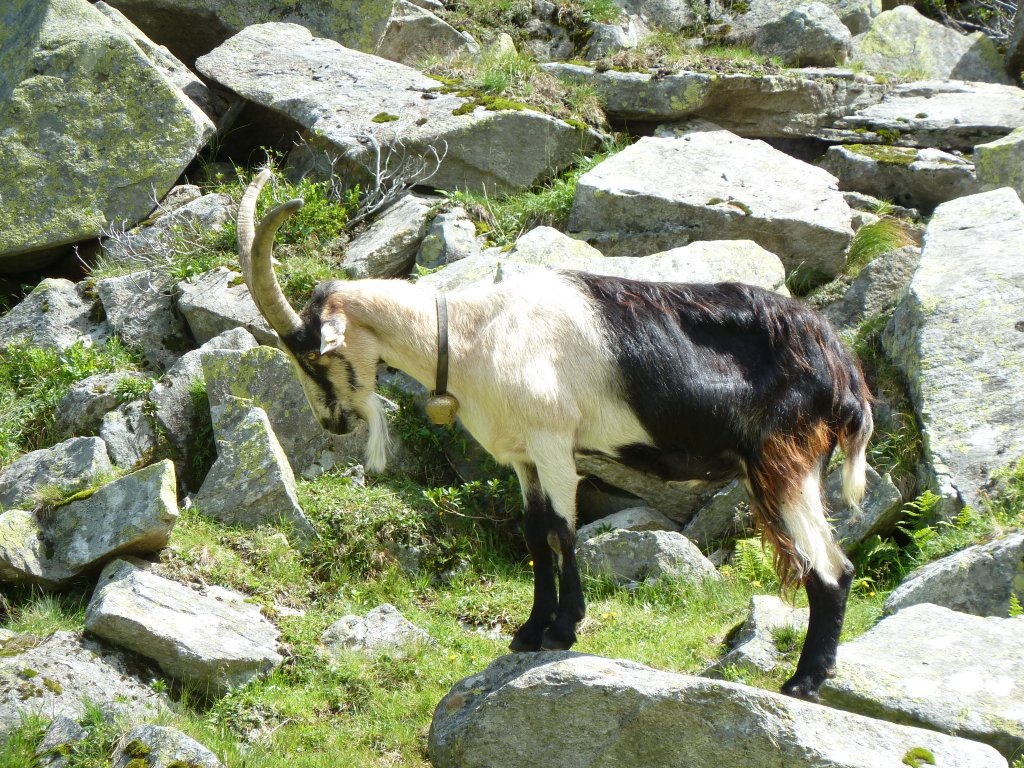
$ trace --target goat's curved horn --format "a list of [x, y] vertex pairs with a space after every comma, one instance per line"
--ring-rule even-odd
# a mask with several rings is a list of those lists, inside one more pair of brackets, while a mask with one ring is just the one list
[[291, 214], [303, 205], [303, 200], [296, 199], [277, 206], [257, 223], [255, 219], [257, 199], [264, 185], [271, 177], [271, 171], [264, 168], [248, 186], [240, 201], [236, 219], [240, 261], [245, 282], [257, 307], [274, 330], [282, 337], [298, 331], [302, 324], [298, 315], [287, 301], [276, 278], [272, 262], [273, 241], [278, 229]]

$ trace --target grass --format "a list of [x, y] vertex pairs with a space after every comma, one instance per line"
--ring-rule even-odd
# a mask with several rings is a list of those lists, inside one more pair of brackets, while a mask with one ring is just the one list
[[696, 47], [686, 41], [683, 37], [663, 31], [657, 31], [645, 39], [635, 48], [622, 50], [611, 57], [598, 63], [599, 69], [610, 68], [623, 71], [671, 73], [686, 71], [713, 74], [746, 74], [765, 75], [780, 74], [786, 70], [780, 59], [761, 55], [744, 46], [713, 44]]
[[917, 245], [918, 241], [913, 232], [905, 224], [894, 218], [883, 217], [879, 221], [860, 227], [854, 235], [848, 251], [847, 262], [844, 272], [848, 277], [855, 277], [868, 263], [885, 254], [910, 245]]

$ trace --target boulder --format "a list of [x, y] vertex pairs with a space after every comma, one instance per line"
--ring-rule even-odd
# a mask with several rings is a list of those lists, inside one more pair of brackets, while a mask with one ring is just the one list
[[224, 403], [211, 409], [218, 456], [193, 500], [202, 513], [227, 524], [254, 527], [265, 524], [282, 522], [290, 526], [301, 540], [308, 540], [317, 536], [297, 500], [295, 479], [291, 466], [271, 428], [270, 422], [265, 411], [237, 398], [227, 398]]
[[1024, 261], [1018, 255], [1024, 251], [1024, 202], [1009, 188], [958, 199], [939, 206], [928, 225], [920, 265], [882, 338], [886, 351], [905, 378], [922, 427], [925, 458], [932, 488], [944, 496], [943, 514], [953, 514], [961, 504], [979, 505], [984, 490], [999, 469], [1011, 467], [1024, 457], [1024, 429], [1019, 415], [1024, 411], [1024, 334], [1021, 330], [1024, 313]]
[[137, 384], [143, 387], [148, 378], [144, 374], [133, 372], [117, 372], [93, 375], [73, 384], [58, 405], [54, 425], [54, 434], [58, 437], [67, 437], [96, 434], [99, 430], [105, 415], [122, 404], [128, 387]]
[[930, 603], [961, 612], [981, 616], [1006, 617], [1009, 613], [1013, 596], [1024, 603], [1024, 533], [1016, 533], [986, 544], [972, 546], [927, 564], [911, 573], [885, 600], [885, 613], [890, 614], [912, 605]]
[[[733, 17], [724, 33], [724, 39], [728, 42], [739, 43], [748, 42], [764, 26], [770, 24], [791, 11], [808, 5], [807, 0], [753, 0], [745, 4], [733, 4], [731, 11]], [[854, 35], [867, 31], [872, 20], [881, 13], [883, 3], [879, 0], [823, 0], [823, 4], [831, 10]]]
[[43, 516], [16, 509], [0, 514], [0, 581], [35, 584], [50, 588], [60, 588], [76, 577], [94, 571], [114, 557], [125, 554], [149, 554], [165, 547], [178, 517], [175, 477], [172, 463], [164, 461], [109, 483], [88, 497], [68, 503]]
[[863, 636], [838, 648], [838, 675], [823, 686], [822, 696], [829, 705], [870, 716], [911, 724], [989, 744], [1008, 758], [1017, 754], [1024, 744], [1024, 712], [1020, 705], [1019, 693], [1024, 683], [1024, 665], [1020, 653], [1020, 639], [1024, 630], [1024, 617], [1010, 618], [977, 617], [928, 604], [910, 606], [883, 620]]
[[676, 532], [659, 530], [617, 530], [592, 537], [578, 547], [577, 556], [581, 570], [595, 576], [603, 576], [622, 586], [638, 582], [652, 582], [664, 578], [687, 580], [720, 579], [717, 570], [686, 537]]
[[[619, 0], [615, 3], [631, 18], [639, 17], [646, 26], [658, 28], [671, 33], [677, 33], [706, 21], [707, 13], [701, 6], [689, 3], [684, 0]], [[709, 8], [714, 6], [709, 4]]]
[[745, 138], [800, 138], [813, 137], [830, 128], [835, 121], [881, 100], [886, 89], [872, 79], [834, 68], [824, 70], [802, 69], [775, 75], [756, 75], [748, 73], [715, 73], [683, 71], [668, 74], [611, 70], [599, 71], [592, 67], [575, 64], [550, 63], [541, 65], [542, 69], [564, 79], [582, 83], [596, 92], [607, 115], [614, 119], [658, 122], [683, 120], [698, 117], [712, 120], [723, 128]]
[[109, 412], [104, 416], [99, 429], [100, 436], [106, 444], [110, 458], [115, 465], [125, 470], [133, 470], [149, 464], [158, 457], [171, 455], [173, 451], [166, 436], [158, 427], [149, 402], [141, 399], [124, 404]]
[[20, 340], [31, 346], [46, 349], [65, 350], [78, 342], [88, 346], [102, 342], [109, 336], [109, 327], [102, 317], [102, 307], [97, 313], [97, 304], [86, 295], [82, 285], [60, 278], [44, 278], [28, 295], [0, 319], [0, 347], [6, 348], [11, 343]]
[[199, 344], [203, 344], [220, 334], [233, 328], [242, 327], [251, 333], [260, 344], [275, 346], [278, 338], [256, 307], [240, 274], [222, 267], [177, 283], [177, 307], [184, 317], [193, 336]]
[[825, 491], [836, 540], [848, 551], [857, 544], [874, 535], [884, 536], [893, 532], [897, 524], [902, 521], [904, 510], [902, 496], [888, 474], [881, 476], [868, 465], [866, 473], [866, 486], [865, 497], [856, 508], [846, 503], [842, 496], [842, 469], [837, 469], [828, 475]]
[[203, 367], [211, 409], [222, 406], [232, 397], [245, 399], [265, 411], [272, 429], [296, 475], [316, 475], [338, 463], [360, 461], [366, 445], [367, 427], [358, 419], [349, 435], [334, 435], [323, 429], [311, 410], [292, 363], [285, 352], [267, 347], [258, 347], [240, 352], [219, 352], [204, 356]]
[[426, 233], [434, 201], [409, 193], [374, 219], [372, 224], [346, 247], [341, 264], [350, 278], [388, 278], [408, 275], [416, 258], [416, 254]]
[[980, 191], [973, 164], [957, 155], [930, 148], [920, 149], [899, 146], [868, 144], [830, 146], [821, 165], [839, 180], [840, 189], [862, 192], [879, 198], [890, 199], [903, 206], [916, 207], [927, 214], [943, 202]]
[[111, 757], [110, 768], [138, 768], [131, 763], [143, 753], [147, 768], [222, 768], [222, 765], [214, 753], [201, 744], [185, 734], [172, 728], [150, 725], [139, 725], [130, 730], [118, 741], [118, 745]]
[[96, 287], [110, 325], [115, 335], [129, 348], [140, 348], [148, 365], [158, 370], [165, 370], [175, 363], [182, 354], [193, 346], [181, 317], [174, 307], [170, 280], [156, 272], [145, 271], [99, 281]]
[[820, 137], [854, 143], [868, 141], [900, 145], [970, 151], [975, 145], [999, 139], [1024, 124], [1024, 91], [1016, 87], [999, 84], [936, 80], [903, 84], [891, 89], [880, 102], [866, 106], [834, 121], [832, 131], [819, 130]]
[[[751, 598], [749, 614], [731, 642], [731, 649], [708, 671], [715, 674], [728, 667], [765, 672], [772, 672], [783, 660], [783, 653], [778, 647], [776, 637], [781, 629], [792, 631], [797, 637], [808, 628], [809, 609], [795, 607], [772, 595], [756, 595]], [[802, 645], [799, 641], [795, 644], [798, 649]]]
[[[579, 179], [567, 228], [609, 255], [638, 256], [700, 240], [719, 239], [752, 240], [778, 256], [788, 271], [798, 268], [829, 278], [842, 270], [852, 235], [852, 214], [831, 174], [790, 157], [762, 142], [744, 139], [710, 124], [702, 123], [681, 131], [677, 138], [646, 137], [596, 166]], [[678, 168], [687, 168], [687, 174], [678, 174]]]
[[[313, 38], [307, 29], [290, 24], [263, 24], [251, 26], [196, 62], [200, 73], [247, 98], [297, 122], [339, 162], [335, 171], [352, 183], [371, 184], [378, 159], [390, 177], [401, 176], [406, 182], [424, 181], [435, 168], [431, 158], [435, 152], [441, 161], [428, 183], [435, 189], [486, 189], [490, 195], [526, 189], [568, 167], [576, 155], [597, 145], [597, 136], [539, 112], [499, 103], [487, 108], [448, 91], [435, 80], [401, 64], [351, 50], [329, 40]], [[275, 61], [275, 75], [268, 77], [263, 61]], [[412, 168], [423, 164], [422, 173]]]
[[[45, 638], [20, 635], [0, 644], [0, 740], [20, 726], [25, 715], [37, 714], [47, 717], [66, 717], [74, 721], [86, 716], [86, 702], [99, 707], [106, 715], [139, 718], [156, 716], [169, 709], [169, 701], [133, 674], [140, 669], [137, 662], [90, 639], [84, 639], [80, 633], [58, 631]], [[27, 669], [36, 674], [26, 676]]]
[[257, 605], [245, 602], [244, 595], [214, 586], [196, 590], [157, 575], [149, 565], [140, 561], [116, 560], [104, 569], [86, 611], [86, 628], [96, 636], [156, 662], [165, 674], [192, 686], [201, 694], [217, 695], [275, 669], [283, 660], [277, 649], [278, 631], [261, 613]]
[[97, 437], [82, 437], [69, 439], [50, 448], [37, 450], [23, 455], [6, 467], [0, 475], [0, 509], [33, 508], [38, 504], [43, 491], [54, 492], [69, 496], [93, 486], [113, 469], [103, 440]]
[[67, 755], [77, 743], [87, 738], [88, 734], [76, 721], [64, 715], [58, 715], [52, 719], [43, 738], [37, 746], [35, 752], [38, 768], [64, 768], [67, 764]]
[[921, 80], [957, 80], [1009, 84], [1000, 55], [994, 43], [981, 32], [965, 35], [938, 22], [924, 17], [911, 5], [899, 5], [878, 15], [865, 33], [854, 38], [852, 60], [864, 66], [868, 71], [892, 73]]
[[1003, 138], [975, 146], [973, 156], [977, 181], [980, 187], [987, 190], [1003, 187], [1012, 187], [1017, 193], [1024, 200], [1024, 126], [1016, 129]]
[[752, 49], [763, 56], [778, 57], [788, 66], [816, 66], [829, 67], [843, 62], [848, 58], [851, 48], [851, 33], [831, 7], [817, 0], [798, 6], [758, 28], [753, 34]]
[[481, 253], [481, 244], [476, 232], [475, 225], [463, 207], [457, 207], [448, 212], [437, 215], [430, 224], [416, 254], [416, 265], [425, 269], [435, 269], [466, 258], [477, 256]]
[[385, 653], [394, 656], [401, 657], [417, 647], [435, 643], [429, 635], [403, 617], [393, 605], [385, 603], [369, 611], [365, 617], [347, 614], [332, 624], [320, 637], [326, 657], [335, 658], [347, 651], [359, 651], [374, 656]]
[[144, 220], [158, 199], [166, 193], [214, 132], [212, 121], [159, 71], [134, 41], [85, 0], [56, 0], [43, 4], [27, 0], [16, 0], [0, 35], [0, 71], [4, 72], [0, 117], [0, 182], [5, 202], [0, 208], [0, 231], [5, 233], [0, 251], [0, 271], [21, 271], [41, 267], [71, 244], [100, 236], [108, 227]]
[[823, 313], [838, 330], [852, 330], [869, 320], [876, 319], [896, 306], [910, 282], [921, 258], [921, 249], [915, 246], [907, 246], [879, 257], [865, 266], [858, 274], [842, 297], [825, 308]]
[[743, 534], [753, 528], [746, 490], [739, 481], [734, 480], [713, 494], [709, 499], [683, 528], [682, 533], [704, 551], [727, 542], [731, 539]]
[[642, 531], [678, 531], [679, 525], [659, 512], [651, 508], [642, 506], [623, 510], [597, 520], [579, 528], [576, 537], [576, 543], [578, 547], [593, 537], [615, 530]]
[[598, 765], [608, 768], [686, 766], [690, 768], [763, 768], [768, 765], [804, 768], [827, 765], [836, 768], [905, 768], [904, 758], [915, 748], [927, 751], [939, 766], [966, 768], [1006, 768], [1002, 757], [988, 746], [926, 730], [869, 719], [738, 684], [659, 671], [631, 662], [565, 652], [503, 655], [480, 673], [459, 681], [436, 707], [428, 739], [428, 754], [434, 768], [511, 768], [528, 764], [555, 764], [569, 768]]
[[393, 61], [414, 66], [432, 57], [444, 57], [460, 55], [476, 55], [480, 53], [480, 45], [467, 33], [461, 32], [450, 25], [429, 10], [406, 0], [395, 0], [385, 30], [374, 51], [377, 56]]

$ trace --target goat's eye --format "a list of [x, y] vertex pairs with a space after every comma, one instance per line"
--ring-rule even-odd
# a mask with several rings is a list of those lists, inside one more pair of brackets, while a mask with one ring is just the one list
[[319, 353], [314, 351], [306, 353], [306, 359], [311, 362], [313, 362], [317, 360], [319, 356]]

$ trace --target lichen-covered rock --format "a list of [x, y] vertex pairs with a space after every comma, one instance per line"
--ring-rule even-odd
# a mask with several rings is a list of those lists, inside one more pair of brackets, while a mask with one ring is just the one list
[[595, 536], [615, 530], [622, 530], [639, 531], [644, 530], [679, 531], [679, 525], [656, 510], [648, 507], [641, 506], [623, 510], [594, 521], [578, 529], [576, 539], [577, 547]]
[[948, 202], [938, 207], [927, 228], [920, 266], [883, 336], [884, 347], [909, 384], [911, 398], [920, 419], [931, 486], [946, 499], [941, 512], [952, 515], [963, 503], [977, 506], [995, 471], [1015, 465], [1024, 455], [1024, 335], [1021, 331], [1024, 303], [1024, 203], [1011, 189], [1006, 188]]
[[0, 319], [0, 347], [6, 347], [13, 342], [21, 340], [34, 347], [63, 350], [78, 342], [89, 346], [104, 341], [109, 335], [109, 327], [96, 310], [95, 302], [83, 294], [82, 286], [60, 278], [45, 278], [34, 288], [32, 292]]
[[683, 529], [682, 533], [704, 551], [715, 545], [721, 544], [744, 533], [752, 527], [752, 523], [747, 494], [741, 483], [734, 480], [716, 492], [693, 516]]
[[892, 532], [903, 516], [903, 502], [901, 494], [888, 474], [881, 476], [868, 465], [866, 473], [865, 497], [857, 507], [850, 507], [842, 497], [842, 469], [837, 469], [828, 476], [825, 489], [836, 540], [848, 550], [872, 535], [885, 535]]
[[480, 53], [480, 46], [469, 34], [456, 29], [430, 11], [406, 0], [398, 0], [394, 4], [384, 32], [373, 53], [386, 59], [414, 66], [431, 57], [443, 57], [455, 55], [476, 55]]
[[481, 253], [481, 246], [473, 222], [463, 207], [457, 207], [448, 212], [440, 214], [433, 219], [420, 245], [416, 255], [416, 265], [428, 269], [434, 269]]
[[147, 563], [116, 560], [104, 569], [86, 611], [86, 628], [95, 635], [156, 662], [166, 675], [191, 685], [202, 694], [222, 694], [231, 687], [242, 684], [277, 667], [283, 659], [277, 651], [278, 630], [261, 614], [258, 606], [245, 602], [243, 595], [222, 588], [209, 588], [199, 591], [157, 575]]
[[111, 758], [110, 768], [135, 768], [131, 763], [142, 755], [147, 768], [222, 768], [222, 765], [214, 753], [197, 741], [175, 729], [153, 725], [140, 725], [129, 730], [118, 742], [118, 746]]
[[994, 749], [968, 740], [854, 715], [742, 685], [658, 671], [636, 663], [565, 652], [503, 655], [482, 672], [459, 681], [435, 709], [428, 741], [429, 757], [434, 768], [517, 768], [521, 766], [555, 764], [569, 768], [600, 765], [604, 768], [670, 768], [764, 768], [769, 765], [791, 768], [906, 768], [905, 757], [914, 748], [928, 751], [937, 765], [961, 768], [1005, 768], [1005, 761]]
[[4, 97], [0, 102], [0, 185], [5, 193], [0, 211], [0, 231], [4, 232], [0, 261], [4, 270], [23, 270], [44, 265], [46, 257], [37, 253], [100, 236], [111, 223], [141, 221], [152, 210], [154, 201], [165, 194], [213, 133], [214, 124], [155, 67], [138, 45], [85, 0], [52, 0], [44, 4], [28, 0], [16, 0], [0, 33], [0, 71], [4, 71]]
[[64, 715], [57, 715], [51, 722], [43, 738], [37, 746], [35, 752], [38, 768], [63, 768], [67, 763], [66, 755], [74, 745], [87, 737], [87, 731], [74, 720]]
[[[446, 93], [438, 82], [407, 66], [355, 51], [328, 40], [312, 37], [308, 30], [293, 24], [262, 24], [250, 26], [196, 62], [200, 73], [254, 102], [292, 119], [317, 138], [338, 162], [336, 171], [352, 183], [367, 183], [377, 163], [376, 143], [383, 163], [389, 156], [393, 173], [401, 162], [426, 164], [426, 173], [434, 168], [433, 152], [440, 157], [440, 165], [427, 183], [435, 189], [485, 189], [490, 195], [528, 188], [566, 168], [576, 155], [596, 145], [599, 136], [588, 130], [579, 130], [553, 117], [506, 102], [489, 102], [491, 109], [453, 93]], [[269, 76], [263, 62], [275, 61], [274, 73]]]
[[178, 283], [177, 288], [177, 305], [196, 341], [203, 344], [220, 334], [233, 328], [242, 327], [251, 333], [259, 343], [271, 346], [276, 345], [277, 336], [260, 313], [252, 299], [241, 275], [231, 270], [222, 267]]
[[638, 531], [617, 530], [598, 535], [586, 541], [576, 550], [580, 568], [594, 575], [606, 576], [618, 584], [653, 581], [663, 578], [697, 580], [721, 578], [716, 569], [692, 542], [678, 532], [653, 530]]
[[1017, 193], [1024, 200], [1024, 125], [1004, 137], [987, 143], [976, 145], [974, 151], [975, 174], [979, 185], [986, 189], [994, 189], [1002, 187], [1012, 187]]
[[[725, 40], [737, 42], [748, 40], [760, 28], [774, 21], [796, 8], [805, 7], [808, 0], [753, 0], [744, 6], [732, 6], [733, 19], [725, 33]], [[882, 3], [878, 0], [823, 0], [823, 4], [832, 10], [853, 35], [859, 34], [867, 30], [872, 20], [882, 12]]]
[[936, 21], [924, 17], [911, 5], [898, 5], [891, 10], [883, 12], [874, 19], [866, 33], [853, 39], [853, 60], [873, 72], [887, 72], [905, 76], [909, 73], [919, 80], [946, 79], [1009, 84], [1002, 61], [994, 43], [981, 32], [964, 35]]
[[67, 503], [42, 516], [21, 510], [10, 510], [0, 515], [0, 581], [35, 584], [56, 588], [122, 554], [148, 554], [164, 547], [178, 518], [175, 477], [172, 463], [164, 461], [111, 482], [87, 497]]
[[69, 496], [92, 486], [113, 469], [103, 440], [97, 437], [81, 437], [67, 440], [50, 448], [36, 450], [23, 455], [6, 467], [0, 475], [0, 509], [26, 508], [30, 509], [36, 506], [45, 492], [54, 492]]
[[[776, 668], [784, 656], [776, 641], [776, 635], [781, 630], [790, 630], [799, 639], [800, 633], [806, 631], [809, 614], [808, 608], [797, 608], [772, 595], [756, 595], [751, 598], [749, 614], [732, 641], [730, 650], [709, 671], [712, 675], [727, 667], [731, 667], [769, 672]], [[798, 640], [796, 648], [802, 644]]]
[[[137, 662], [77, 633], [58, 631], [45, 638], [17, 635], [0, 644], [0, 740], [20, 725], [24, 716], [35, 713], [48, 717], [64, 716], [76, 721], [86, 714], [86, 701], [90, 702], [109, 715], [135, 718], [154, 717], [167, 710], [170, 702], [135, 675], [142, 670]], [[26, 675], [26, 670], [32, 670], [35, 675]]]
[[894, 613], [912, 605], [927, 603], [939, 605], [956, 611], [982, 616], [1006, 617], [1010, 610], [1012, 597], [1024, 603], [1024, 534], [1018, 533], [988, 543], [970, 547], [925, 565], [911, 573], [890, 595], [885, 602], [885, 613]]
[[912, 724], [990, 744], [1008, 758], [1018, 754], [1024, 743], [1024, 714], [1019, 695], [1024, 685], [1024, 664], [1020, 652], [1020, 640], [1024, 631], [1024, 618], [982, 618], [927, 604], [908, 607], [882, 621], [859, 639], [839, 646], [836, 677], [823, 686], [822, 696], [830, 705], [869, 716]]
[[408, 275], [415, 260], [417, 251], [426, 233], [431, 211], [432, 200], [409, 193], [375, 219], [372, 224], [346, 247], [342, 260], [342, 266], [351, 278], [388, 278]]
[[841, 298], [824, 309], [824, 314], [839, 330], [855, 329], [865, 322], [879, 317], [895, 307], [912, 278], [921, 258], [921, 248], [914, 246], [906, 246], [897, 250], [879, 257], [864, 267]]
[[145, 271], [102, 280], [97, 283], [97, 290], [112, 330], [126, 346], [140, 349], [149, 365], [158, 370], [165, 370], [175, 363], [182, 354], [193, 346], [185, 328], [184, 321], [174, 306], [170, 280], [156, 272]]
[[171, 455], [173, 451], [168, 440], [162, 431], [158, 429], [148, 401], [139, 399], [122, 405], [104, 415], [99, 431], [100, 436], [106, 444], [110, 458], [115, 465], [126, 470], [133, 470], [149, 464], [158, 457]]
[[845, 62], [851, 50], [851, 33], [831, 7], [825, 3], [814, 1], [796, 7], [777, 18], [757, 28], [753, 36], [753, 50], [765, 56], [779, 56], [787, 66], [819, 66], [828, 67]]
[[147, 379], [144, 374], [126, 371], [93, 375], [73, 384], [58, 405], [54, 425], [54, 434], [59, 437], [67, 437], [96, 434], [100, 428], [105, 415], [116, 408], [122, 403], [126, 393], [136, 386], [143, 387]]
[[334, 622], [323, 634], [320, 639], [327, 657], [335, 657], [346, 651], [360, 651], [372, 655], [386, 653], [401, 657], [418, 646], [434, 644], [428, 633], [408, 621], [393, 605], [385, 603], [369, 611], [365, 617], [347, 615]]
[[852, 234], [852, 214], [830, 173], [791, 157], [759, 141], [747, 140], [705, 122], [681, 131], [676, 138], [646, 137], [596, 166], [579, 179], [567, 228], [609, 255], [640, 256], [700, 240], [721, 239], [752, 240], [779, 257], [787, 270], [800, 269], [822, 276], [833, 276], [842, 269]]
[[193, 501], [202, 513], [227, 524], [254, 527], [269, 523], [285, 522], [303, 541], [315, 536], [315, 532], [302, 510], [297, 498], [295, 478], [288, 460], [274, 434], [265, 411], [237, 398], [227, 398], [224, 403], [211, 409], [216, 440], [217, 457]]

